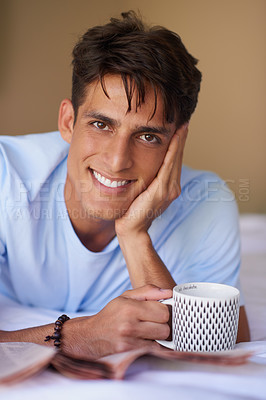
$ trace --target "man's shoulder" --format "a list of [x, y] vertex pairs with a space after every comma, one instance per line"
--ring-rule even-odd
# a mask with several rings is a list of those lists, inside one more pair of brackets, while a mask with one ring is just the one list
[[171, 230], [183, 227], [192, 225], [199, 224], [202, 228], [206, 227], [206, 229], [218, 219], [223, 222], [233, 215], [237, 215], [237, 208], [234, 195], [229, 188], [224, 180], [220, 178], [217, 174], [209, 171], [191, 169], [183, 165], [181, 179], [181, 195], [174, 201], [169, 206], [158, 220], [157, 224], [159, 229]]
[[194, 169], [187, 166], [183, 165], [182, 169], [181, 180], [181, 187], [184, 188], [188, 186], [201, 185], [207, 182], [208, 183], [212, 183], [223, 184], [223, 180], [215, 173], [211, 171]]
[[234, 195], [223, 180], [217, 174], [206, 171], [199, 171], [184, 167], [182, 173], [182, 191], [180, 196], [170, 204], [161, 217], [156, 220], [151, 232], [154, 245], [160, 256], [168, 267], [176, 281], [203, 281], [219, 282], [237, 286], [238, 273], [240, 262], [240, 242], [238, 216], [238, 210]]
[[182, 170], [181, 181], [181, 195], [177, 202], [181, 202], [194, 208], [196, 202], [199, 206], [199, 204], [208, 200], [213, 201], [219, 202], [220, 200], [227, 201], [231, 201], [234, 197], [231, 191], [224, 180], [215, 173], [210, 171], [202, 170], [197, 170], [184, 166]]
[[0, 162], [2, 173], [2, 180], [5, 175], [14, 176], [18, 176], [23, 180], [30, 180], [37, 176], [41, 178], [46, 176], [67, 156], [69, 146], [61, 137], [59, 131], [54, 132], [33, 134], [14, 136], [0, 136]]
[[180, 252], [188, 257], [190, 253], [195, 255], [196, 252], [207, 254], [218, 252], [219, 246], [223, 246], [225, 241], [230, 246], [234, 247], [233, 251], [237, 253], [239, 245], [238, 230], [238, 210], [234, 195], [224, 181], [216, 174], [211, 172], [183, 167], [182, 176], [182, 188], [180, 196], [170, 204], [161, 217], [158, 218], [152, 229], [153, 236], [159, 245], [167, 242], [169, 245], [168, 250], [171, 249], [175, 252]]
[[66, 153], [67, 154], [69, 146], [61, 137], [60, 132], [56, 131], [52, 131], [54, 132], [31, 134], [12, 136], [0, 135], [0, 149], [2, 154], [8, 157], [12, 160], [23, 159], [30, 156], [30, 158], [37, 158], [40, 156], [47, 158], [54, 158], [63, 153], [65, 157]]

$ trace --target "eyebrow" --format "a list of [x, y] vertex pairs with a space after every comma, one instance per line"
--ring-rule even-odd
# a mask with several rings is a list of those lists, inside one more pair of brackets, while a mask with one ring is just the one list
[[141, 132], [145, 133], [149, 133], [160, 134], [166, 136], [167, 136], [170, 134], [170, 130], [166, 128], [163, 126], [140, 126], [136, 128], [136, 132], [134, 133], [141, 133]]
[[[92, 118], [100, 121], [106, 123], [106, 124], [111, 126], [118, 127], [121, 125], [118, 121], [103, 114], [95, 111], [91, 111], [87, 112], [84, 112], [82, 116], [82, 117], [86, 119], [88, 118]], [[136, 126], [134, 132], [135, 133], [142, 133], [140, 132], [149, 133], [160, 134], [165, 136], [169, 136], [170, 134], [170, 129], [168, 129], [164, 126], [148, 126], [144, 125], [142, 126]]]
[[83, 118], [88, 119], [86, 118], [91, 118], [102, 121], [108, 125], [114, 126], [118, 126], [120, 125], [116, 120], [106, 116], [103, 114], [96, 112], [93, 111], [89, 112], [84, 112], [82, 116]]

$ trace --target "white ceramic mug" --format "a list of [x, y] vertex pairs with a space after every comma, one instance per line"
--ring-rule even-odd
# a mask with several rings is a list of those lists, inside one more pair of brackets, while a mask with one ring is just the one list
[[203, 352], [210, 352], [228, 350], [233, 349], [235, 345], [237, 336], [239, 313], [239, 303], [240, 295], [239, 290], [231, 286], [221, 284], [201, 282], [199, 283], [190, 283], [180, 284], [174, 287], [173, 292], [173, 298], [161, 301], [162, 303], [172, 305], [172, 341], [167, 341], [157, 340], [157, 342], [169, 348], [180, 351]]

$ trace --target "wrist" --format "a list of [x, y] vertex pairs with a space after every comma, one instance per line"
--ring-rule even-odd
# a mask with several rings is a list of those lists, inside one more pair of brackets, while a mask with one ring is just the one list
[[147, 231], [129, 231], [125, 234], [119, 234], [118, 232], [117, 236], [122, 252], [129, 250], [132, 248], [136, 251], [136, 247], [138, 249], [143, 249], [152, 246], [152, 242], [150, 237]]
[[130, 279], [133, 288], [137, 288], [148, 284], [152, 284], [162, 288], [174, 288], [175, 283], [170, 273], [153, 246], [152, 240], [146, 231], [140, 231], [142, 232], [135, 233], [131, 235], [118, 237], [121, 250], [124, 256]]
[[61, 331], [64, 324], [64, 323], [70, 319], [66, 314], [62, 314], [62, 315], [58, 317], [58, 318], [55, 322], [53, 335], [47, 335], [44, 341], [47, 342], [51, 340], [54, 340], [54, 347], [55, 345], [58, 349], [61, 345], [62, 334]]

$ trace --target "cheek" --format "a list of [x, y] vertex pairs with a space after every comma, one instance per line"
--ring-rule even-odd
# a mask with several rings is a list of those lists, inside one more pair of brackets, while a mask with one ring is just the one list
[[155, 154], [148, 154], [146, 153], [145, 157], [142, 158], [141, 165], [142, 174], [141, 174], [146, 186], [148, 186], [153, 180], [156, 176], [163, 162], [166, 151], [162, 151], [164, 152], [155, 152]]
[[85, 140], [73, 140], [71, 143], [69, 151], [69, 164], [74, 167], [75, 164], [76, 166], [81, 165], [83, 166], [90, 157], [99, 152], [99, 146], [100, 148], [98, 141], [94, 140], [92, 139], [94, 138], [88, 138]]

